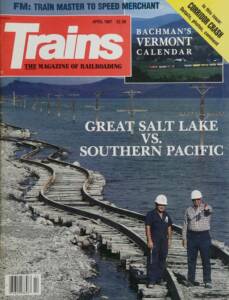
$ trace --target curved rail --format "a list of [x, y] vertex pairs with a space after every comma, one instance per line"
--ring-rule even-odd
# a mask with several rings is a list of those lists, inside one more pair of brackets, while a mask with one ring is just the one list
[[[87, 180], [84, 184], [82, 189], [82, 193], [84, 200], [88, 201], [90, 204], [99, 206], [102, 208], [106, 209], [107, 211], [116, 213], [124, 215], [144, 222], [145, 218], [143, 214], [133, 211], [118, 207], [110, 205], [94, 198], [88, 193], [87, 188], [90, 184], [91, 176], [90, 172], [86, 169], [82, 167], [76, 166], [70, 163], [62, 161], [57, 160], [50, 157], [47, 159], [56, 163], [61, 164], [66, 166], [70, 166], [80, 171], [86, 175], [87, 179]], [[219, 257], [224, 263], [224, 264], [229, 265], [229, 254], [226, 250], [221, 248], [217, 243], [219, 243], [213, 239], [211, 248], [212, 247], [211, 251], [213, 256], [215, 257]], [[174, 224], [173, 225], [173, 230], [180, 235], [181, 235], [182, 231], [182, 227], [178, 225]]]
[[[45, 195], [45, 193], [50, 186], [54, 183], [55, 179], [55, 171], [51, 167], [39, 162], [30, 159], [34, 156], [41, 150], [41, 147], [32, 145], [34, 149], [30, 152], [24, 155], [19, 159], [23, 162], [35, 165], [44, 168], [49, 171], [51, 175], [43, 188], [39, 193], [39, 200], [53, 207], [75, 214], [82, 216], [89, 219], [100, 220], [105, 224], [117, 230], [125, 235], [133, 242], [144, 252], [146, 252], [147, 246], [146, 242], [138, 235], [130, 229], [124, 225], [114, 221], [107, 217], [101, 216], [101, 215], [89, 212], [73, 207], [59, 203], [55, 201], [49, 199]], [[96, 205], [100, 205], [108, 210], [111, 208], [110, 211], [125, 215], [126, 216], [134, 218], [139, 220], [143, 220], [144, 216], [140, 214], [108, 205], [97, 200], [92, 197], [87, 193], [86, 188], [88, 186], [90, 179], [90, 172], [85, 169], [66, 162], [61, 161], [51, 158], [55, 153], [60, 151], [60, 148], [55, 146], [56, 151], [48, 157], [48, 160], [52, 161], [56, 163], [61, 164], [65, 166], [70, 166], [78, 170], [83, 173], [87, 176], [87, 180], [82, 189], [86, 191], [83, 194], [85, 200], [90, 199], [89, 203]], [[167, 269], [166, 272], [166, 277], [170, 287], [170, 292], [173, 299], [178, 300], [184, 300], [183, 294], [176, 279], [171, 270]], [[26, 147], [31, 147], [30, 140], [23, 141], [25, 142], [20, 141], [20, 143]], [[42, 144], [43, 141], [33, 140], [34, 143]], [[49, 147], [52, 144], [48, 144]], [[43, 143], [44, 145], [48, 143]]]

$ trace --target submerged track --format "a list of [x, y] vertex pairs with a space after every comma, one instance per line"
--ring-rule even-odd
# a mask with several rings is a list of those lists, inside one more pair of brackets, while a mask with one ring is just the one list
[[[229, 272], [228, 268], [229, 260], [229, 255], [226, 250], [219, 247], [217, 241], [213, 241], [212, 248], [213, 257], [211, 261], [212, 267], [213, 289], [209, 290], [204, 288], [203, 283], [198, 287], [189, 288], [184, 285], [187, 269], [187, 262], [186, 251], [181, 244], [181, 227], [173, 225], [174, 232], [173, 237], [172, 246], [169, 250], [167, 262], [166, 281], [167, 281], [165, 286], [156, 285], [155, 289], [148, 289], [145, 284], [146, 280], [146, 260], [144, 256], [147, 249], [145, 238], [144, 217], [142, 214], [117, 207], [108, 201], [104, 201], [102, 195], [102, 190], [105, 183], [103, 177], [98, 173], [87, 170], [79, 166], [71, 164], [61, 160], [65, 150], [45, 142], [35, 140], [21, 139], [7, 139], [7, 141], [16, 143], [22, 147], [26, 147], [28, 151], [20, 157], [20, 161], [35, 170], [39, 178], [35, 186], [25, 195], [25, 199], [38, 214], [42, 214], [53, 221], [58, 222], [61, 218], [63, 222], [69, 222], [74, 219], [74, 214], [94, 221], [93, 229], [97, 232], [101, 239], [102, 244], [106, 246], [111, 252], [119, 255], [122, 262], [129, 271], [131, 280], [137, 284], [138, 288], [138, 294], [141, 299], [220, 299], [229, 299]], [[198, 258], [197, 273], [197, 280], [202, 283], [202, 269], [200, 260]]]

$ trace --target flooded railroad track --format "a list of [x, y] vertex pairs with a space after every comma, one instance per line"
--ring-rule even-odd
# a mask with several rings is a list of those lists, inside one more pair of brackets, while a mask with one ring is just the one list
[[[37, 172], [39, 179], [36, 184], [27, 194], [25, 198], [36, 214], [43, 216], [57, 223], [62, 220], [63, 224], [70, 224], [74, 219], [74, 214], [83, 218], [93, 220], [92, 230], [98, 235], [102, 243], [111, 253], [119, 255], [121, 262], [129, 272], [131, 281], [137, 285], [139, 298], [146, 299], [229, 299], [229, 273], [228, 266], [229, 256], [226, 250], [220, 247], [215, 240], [212, 247], [214, 257], [211, 259], [212, 267], [213, 289], [206, 289], [203, 284], [197, 287], [187, 288], [184, 283], [187, 271], [187, 262], [186, 251], [182, 246], [181, 241], [180, 226], [173, 225], [174, 231], [172, 245], [169, 251], [167, 262], [166, 285], [157, 285], [152, 289], [146, 288], [146, 259], [144, 255], [146, 252], [146, 247], [144, 221], [144, 216], [138, 213], [117, 207], [113, 204], [103, 199], [102, 193], [105, 182], [103, 177], [99, 173], [87, 170], [79, 166], [68, 163], [61, 160], [64, 149], [40, 141], [32, 140], [17, 140], [13, 141], [19, 143], [25, 147], [31, 147], [34, 149], [21, 157], [21, 162], [28, 165]], [[197, 280], [202, 283], [202, 269], [200, 260], [198, 257], [197, 272]]]

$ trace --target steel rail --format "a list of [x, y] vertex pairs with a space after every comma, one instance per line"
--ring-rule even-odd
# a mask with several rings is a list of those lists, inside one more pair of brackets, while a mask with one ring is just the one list
[[[133, 242], [146, 254], [147, 249], [147, 245], [145, 241], [138, 235], [133, 231], [126, 226], [115, 221], [110, 218], [102, 216], [101, 215], [89, 212], [67, 205], [65, 205], [49, 199], [45, 194], [47, 190], [55, 181], [55, 173], [54, 169], [40, 162], [32, 160], [32, 157], [36, 155], [42, 148], [39, 146], [33, 146], [34, 149], [30, 152], [24, 155], [20, 159], [20, 161], [25, 163], [32, 164], [44, 168], [49, 171], [51, 175], [43, 188], [39, 191], [39, 200], [46, 204], [61, 210], [69, 212], [73, 214], [79, 215], [84, 217], [88, 219], [99, 220], [105, 224], [117, 230], [129, 238], [129, 240]], [[167, 268], [166, 271], [166, 279], [169, 284], [169, 291], [171, 295], [173, 300], [183, 300], [185, 299], [182, 291], [176, 279], [171, 270]], [[90, 173], [85, 169], [81, 167], [76, 166], [66, 162], [61, 161], [48, 157], [48, 160], [53, 161], [51, 162], [59, 163], [65, 166], [70, 166], [87, 175], [87, 179], [91, 178], [90, 177]], [[20, 141], [20, 143], [26, 147], [31, 147], [31, 144], [27, 143], [31, 140], [26, 139], [24, 142]], [[134, 212], [129, 211], [131, 212], [126, 215], [127, 210], [124, 210], [125, 216], [129, 216], [134, 217]], [[90, 204], [94, 203], [93, 198], [88, 194], [87, 194], [90, 198]], [[88, 182], [84, 183], [84, 187], [88, 186]], [[120, 210], [115, 211], [116, 212], [121, 213], [122, 209]], [[40, 141], [36, 141], [40, 144], [43, 143]], [[108, 205], [107, 209], [112, 206]], [[100, 204], [101, 201], [97, 202]], [[139, 221], [139, 216], [137, 218]], [[109, 212], [113, 212], [113, 210]], [[138, 213], [135, 214], [140, 215]], [[35, 140], [32, 141], [35, 142]]]
[[[12, 138], [0, 138], [6, 140], [12, 140], [16, 141], [16, 140], [28, 142], [30, 141], [36, 143], [43, 144], [53, 148], [57, 150], [52, 154], [48, 156], [48, 160], [53, 162], [72, 167], [83, 173], [87, 176], [87, 181], [84, 185], [82, 190], [82, 194], [85, 200], [90, 202], [93, 205], [97, 205], [109, 211], [120, 214], [137, 219], [137, 220], [144, 221], [145, 217], [143, 214], [133, 211], [114, 206], [108, 204], [96, 199], [89, 195], [87, 191], [87, 186], [90, 181], [90, 172], [86, 169], [82, 167], [76, 166], [68, 162], [57, 160], [52, 157], [56, 155], [62, 156], [63, 151], [67, 152], [67, 150], [61, 147], [45, 142], [41, 140], [34, 139]], [[225, 265], [229, 265], [229, 254], [227, 250], [223, 248], [219, 245], [220, 243], [216, 240], [212, 240], [211, 251], [213, 257], [217, 257], [221, 259]], [[182, 229], [180, 225], [173, 224], [173, 229], [177, 234], [181, 235]], [[29, 156], [30, 158], [34, 155], [40, 150], [36, 149]], [[29, 144], [27, 145], [31, 147], [33, 145]], [[47, 167], [44, 163], [42, 165]], [[51, 180], [54, 181], [55, 179]]]

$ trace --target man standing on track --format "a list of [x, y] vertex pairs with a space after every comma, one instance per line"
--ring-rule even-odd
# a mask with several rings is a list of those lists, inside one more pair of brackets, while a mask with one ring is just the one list
[[187, 244], [188, 270], [187, 286], [199, 285], [195, 280], [196, 266], [198, 251], [200, 251], [201, 258], [203, 267], [203, 280], [206, 288], [212, 288], [211, 279], [210, 251], [211, 241], [209, 232], [210, 228], [210, 223], [212, 211], [212, 207], [206, 203], [202, 203], [202, 195], [200, 191], [194, 190], [191, 194], [191, 198], [193, 202], [193, 206], [187, 208], [185, 213], [183, 229], [182, 233], [183, 239], [183, 246], [186, 247], [186, 242]]
[[168, 249], [171, 243], [172, 231], [172, 221], [169, 215], [165, 210], [167, 203], [167, 197], [161, 194], [156, 197], [155, 202], [155, 208], [147, 213], [145, 221], [146, 229], [147, 244], [149, 253], [147, 259], [147, 284], [148, 288], [153, 288], [155, 284], [160, 283], [163, 279]]

